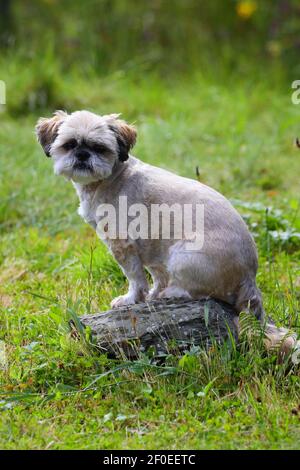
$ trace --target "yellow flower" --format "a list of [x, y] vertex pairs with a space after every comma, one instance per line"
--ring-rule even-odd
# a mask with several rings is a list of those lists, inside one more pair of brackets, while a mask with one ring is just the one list
[[257, 8], [257, 4], [255, 1], [251, 0], [242, 0], [244, 1], [239, 1], [237, 4], [236, 9], [238, 16], [242, 18], [243, 19], [247, 19], [251, 17], [253, 15]]

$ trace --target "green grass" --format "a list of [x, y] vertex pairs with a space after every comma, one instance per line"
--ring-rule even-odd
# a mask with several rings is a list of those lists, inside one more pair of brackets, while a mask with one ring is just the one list
[[[126, 282], [114, 260], [76, 213], [78, 203], [72, 185], [52, 174], [52, 166], [35, 141], [33, 130], [40, 102], [33, 99], [35, 114], [28, 114], [28, 81], [18, 72], [8, 90], [8, 114], [1, 114], [0, 225], [1, 234], [0, 269], [0, 338], [5, 346], [7, 360], [0, 371], [0, 448], [53, 449], [219, 448], [276, 448], [293, 449], [299, 447], [299, 368], [277, 364], [275, 356], [263, 354], [260, 348], [252, 347], [230, 352], [223, 350], [188, 353], [184, 359], [169, 357], [165, 368], [160, 368], [146, 357], [130, 364], [121, 364], [94, 353], [83, 340], [76, 343], [71, 337], [66, 323], [71, 311], [79, 315], [106, 309], [113, 297], [126, 290]], [[57, 90], [49, 77], [41, 85], [43, 90], [52, 90], [43, 113], [48, 115], [56, 105], [70, 110], [85, 107], [100, 113], [122, 112], [125, 119], [136, 122], [139, 134], [134, 154], [146, 161], [195, 179], [195, 167], [199, 166], [201, 180], [224, 193], [244, 215], [256, 239], [260, 260], [258, 283], [263, 293], [266, 311], [279, 323], [299, 331], [300, 270], [299, 153], [292, 143], [299, 131], [299, 108], [291, 104], [289, 87], [232, 78], [223, 83], [196, 73], [193, 77], [167, 81], [148, 74], [144, 79], [118, 73], [105, 80], [94, 78], [87, 80], [66, 76]], [[8, 64], [7, 75], [13, 72], [13, 64]], [[32, 97], [41, 87], [33, 86]]]

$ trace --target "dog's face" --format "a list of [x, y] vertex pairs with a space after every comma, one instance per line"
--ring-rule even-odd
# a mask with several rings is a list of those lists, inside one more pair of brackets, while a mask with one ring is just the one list
[[58, 110], [52, 118], [40, 118], [37, 124], [36, 129], [38, 140], [47, 156], [53, 159], [55, 174], [62, 175], [78, 183], [85, 184], [106, 179], [111, 175], [117, 161], [126, 161], [130, 150], [136, 142], [136, 132], [134, 128], [118, 118], [117, 114], [100, 116], [87, 111], [79, 111], [69, 114]]

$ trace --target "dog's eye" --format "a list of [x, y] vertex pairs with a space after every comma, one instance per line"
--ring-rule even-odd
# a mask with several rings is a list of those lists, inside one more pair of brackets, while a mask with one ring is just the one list
[[77, 145], [77, 141], [74, 139], [71, 140], [67, 142], [62, 146], [65, 150], [69, 150], [74, 149]]
[[101, 144], [98, 144], [96, 143], [92, 145], [92, 150], [98, 153], [103, 153], [108, 151], [108, 149], [105, 145]]

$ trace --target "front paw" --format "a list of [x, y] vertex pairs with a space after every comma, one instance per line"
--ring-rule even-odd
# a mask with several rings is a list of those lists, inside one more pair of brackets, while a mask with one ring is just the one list
[[152, 288], [146, 296], [146, 301], [149, 302], [155, 300], [159, 298], [159, 295], [162, 289], [154, 288]]
[[130, 305], [134, 304], [137, 302], [136, 297], [130, 294], [126, 294], [117, 297], [113, 299], [111, 303], [111, 307], [114, 308]]

